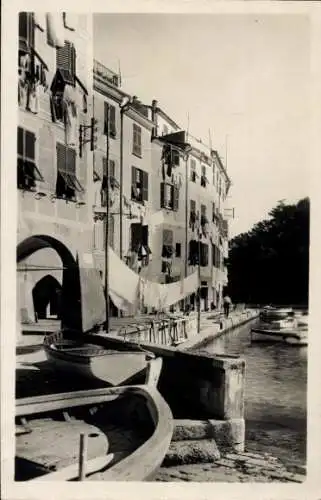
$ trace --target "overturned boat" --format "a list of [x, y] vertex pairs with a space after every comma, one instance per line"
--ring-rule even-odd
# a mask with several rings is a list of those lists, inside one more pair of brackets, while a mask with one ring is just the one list
[[157, 390], [152, 378], [144, 385], [106, 388], [24, 398], [16, 400], [16, 426], [15, 481], [77, 481], [81, 480], [130, 481], [151, 480], [161, 464], [169, 447], [173, 431], [173, 418], [169, 407]]

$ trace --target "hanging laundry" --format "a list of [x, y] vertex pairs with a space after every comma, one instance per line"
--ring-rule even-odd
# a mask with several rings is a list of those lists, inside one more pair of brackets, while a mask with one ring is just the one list
[[19, 66], [22, 71], [26, 73], [30, 73], [31, 66], [31, 59], [29, 54], [28, 53], [21, 56], [20, 57]]
[[116, 254], [109, 246], [108, 252], [109, 274], [109, 285], [110, 291], [116, 294], [127, 303], [134, 304], [137, 302], [138, 296], [139, 276], [130, 269]]
[[35, 25], [43, 31], [46, 29], [46, 13], [44, 12], [35, 11], [34, 14], [34, 21]]
[[147, 307], [155, 307], [157, 311], [167, 308], [183, 299], [197, 290], [198, 286], [198, 273], [195, 272], [186, 278], [170, 284], [162, 284], [151, 282], [146, 280], [144, 283], [144, 305]]
[[28, 107], [27, 109], [36, 115], [39, 111], [39, 102], [40, 96], [39, 87], [39, 83], [35, 81], [31, 82], [29, 82], [28, 89]]
[[28, 92], [26, 80], [21, 77], [19, 77], [18, 84], [18, 104], [24, 109], [26, 109], [27, 105], [27, 94]]
[[66, 144], [72, 146], [76, 145], [78, 136], [77, 111], [75, 100], [76, 96], [75, 95], [75, 91], [73, 87], [69, 85], [65, 85], [64, 94], [63, 96], [65, 105], [65, 124], [66, 140]]
[[50, 13], [46, 13], [47, 38], [48, 44], [56, 48], [60, 48], [64, 47], [65, 41], [65, 34], [62, 13], [60, 12], [52, 12]]

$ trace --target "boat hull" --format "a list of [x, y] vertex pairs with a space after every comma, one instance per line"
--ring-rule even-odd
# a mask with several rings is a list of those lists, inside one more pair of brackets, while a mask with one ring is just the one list
[[90, 343], [68, 340], [64, 340], [60, 338], [52, 341], [48, 338], [44, 344], [44, 350], [48, 361], [53, 368], [58, 372], [71, 374], [115, 386], [128, 384], [140, 380], [144, 380], [144, 375], [150, 360], [156, 357], [153, 354], [143, 350], [131, 350], [108, 348], [108, 340], [105, 341], [105, 345], [101, 346], [98, 340], [96, 344], [94, 339], [90, 339]]
[[[143, 385], [137, 386], [117, 387], [102, 389], [33, 397], [16, 400], [16, 421], [24, 420], [32, 428], [34, 418], [39, 419], [43, 418], [45, 424], [50, 416], [53, 420], [53, 426], [57, 425], [57, 412], [64, 413], [72, 417], [63, 422], [64, 426], [73, 429], [76, 417], [79, 427], [82, 418], [86, 425], [91, 423], [99, 427], [100, 433], [106, 432], [104, 425], [104, 418], [108, 419], [112, 418], [112, 428], [126, 421], [134, 429], [143, 429], [145, 436], [140, 445], [133, 449], [129, 447], [125, 455], [123, 445], [118, 446], [114, 438], [109, 441], [107, 432], [107, 444], [100, 450], [101, 456], [89, 456], [85, 466], [86, 480], [123, 481], [136, 481], [151, 480], [157, 472], [165, 456], [170, 444], [174, 427], [172, 414], [169, 407], [155, 387]], [[74, 456], [70, 456], [72, 463], [66, 464], [66, 457], [61, 449], [61, 459], [65, 461], [65, 465], [52, 471], [47, 467], [47, 471], [36, 471], [37, 476], [29, 479], [34, 481], [71, 480], [75, 479], [75, 470], [77, 463]], [[16, 437], [16, 441], [20, 439], [20, 447], [16, 445], [20, 459], [27, 457], [27, 461], [35, 466], [44, 461], [45, 451], [41, 446], [41, 439], [39, 447], [33, 445], [31, 432], [29, 442], [27, 436]], [[72, 433], [65, 429], [63, 437], [68, 441]], [[35, 422], [34, 429], [39, 429], [39, 423]], [[52, 430], [51, 423], [47, 423], [47, 429]], [[89, 437], [97, 438], [96, 434], [90, 433]], [[68, 443], [66, 443], [64, 449], [69, 451]], [[60, 453], [57, 445], [54, 451]], [[90, 442], [88, 442], [88, 452], [90, 449]], [[122, 436], [121, 428], [118, 435]]]
[[251, 341], [274, 341], [281, 342], [293, 345], [300, 345], [304, 346], [308, 344], [307, 333], [306, 331], [300, 331], [292, 329], [285, 329], [276, 330], [265, 328], [256, 327], [251, 329]]

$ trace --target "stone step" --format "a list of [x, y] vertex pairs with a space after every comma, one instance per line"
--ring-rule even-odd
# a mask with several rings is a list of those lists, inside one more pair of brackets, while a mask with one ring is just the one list
[[163, 462], [163, 466], [170, 466], [187, 464], [210, 463], [214, 462], [220, 458], [220, 453], [214, 440], [202, 440], [178, 441], [172, 441], [168, 451]]

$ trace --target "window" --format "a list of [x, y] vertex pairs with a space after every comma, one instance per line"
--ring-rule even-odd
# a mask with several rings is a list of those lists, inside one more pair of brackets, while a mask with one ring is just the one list
[[171, 258], [173, 254], [173, 231], [164, 229], [163, 232], [163, 238], [162, 257], [165, 258]]
[[206, 205], [203, 205], [202, 203], [201, 208], [201, 221], [200, 221], [202, 226], [206, 224], [208, 221], [206, 214], [207, 208], [206, 210]]
[[[116, 138], [116, 110], [115, 106], [109, 104], [109, 103], [105, 102], [104, 105], [104, 133], [106, 136], [108, 131], [110, 137], [115, 138]], [[108, 111], [108, 107], [109, 109], [109, 120], [107, 124]]]
[[62, 144], [57, 143], [57, 173], [56, 194], [57, 198], [61, 198], [74, 201], [76, 200], [76, 192], [80, 193], [85, 191], [81, 185], [76, 176], [76, 153], [75, 149], [70, 148]]
[[141, 135], [141, 126], [140, 128], [137, 124], [133, 124], [133, 154], [140, 157], [142, 156], [142, 152]]
[[[103, 164], [103, 175], [101, 189], [101, 205], [102, 207], [106, 206], [106, 199], [107, 177], [107, 165], [105, 156], [102, 160]], [[113, 190], [117, 187], [119, 187], [119, 184], [116, 178], [116, 164], [115, 160], [109, 160], [109, 187]]]
[[220, 268], [221, 266], [221, 253], [218, 247], [214, 244], [212, 244], [212, 265], [217, 268]]
[[151, 253], [150, 252], [148, 245], [148, 225], [143, 225], [139, 223], [132, 223], [131, 226], [131, 251], [135, 252], [139, 254], [141, 253], [141, 247], [143, 246], [147, 252], [147, 253]]
[[208, 245], [203, 243], [200, 243], [200, 266], [205, 267], [208, 265]]
[[131, 199], [141, 203], [148, 200], [148, 173], [142, 170], [132, 166], [132, 174], [131, 195]]
[[35, 163], [35, 144], [36, 138], [34, 133], [19, 127], [18, 126], [17, 137], [17, 183], [19, 189], [28, 190], [34, 190], [36, 186], [36, 181], [44, 181], [44, 180]]
[[214, 201], [212, 204], [212, 222], [215, 222], [216, 218], [216, 209]]
[[29, 12], [19, 12], [19, 51], [26, 53], [30, 53], [30, 48], [34, 48], [34, 24], [33, 13]]
[[206, 176], [206, 166], [204, 165], [202, 165], [201, 170], [202, 174], [201, 172], [201, 185], [202, 187], [206, 187], [207, 181], [208, 183]]
[[166, 183], [162, 182], [160, 188], [161, 186], [161, 208], [164, 208], [172, 210], [177, 211], [179, 207], [179, 189], [175, 185], [168, 183]]
[[175, 248], [175, 253], [176, 257], [180, 258], [181, 256], [181, 243], [176, 243]]
[[196, 169], [196, 161], [193, 159], [191, 159], [190, 167], [191, 171], [191, 175], [190, 179], [192, 182], [196, 182], [196, 176], [197, 178]]
[[74, 86], [75, 85], [76, 67], [76, 51], [74, 46], [70, 41], [65, 41], [64, 47], [58, 48], [56, 50], [56, 65], [57, 69], [61, 74], [64, 80], [64, 82], [70, 84]]
[[196, 204], [195, 200], [190, 200], [190, 219], [189, 224], [193, 231], [196, 221], [197, 217], [196, 210]]

